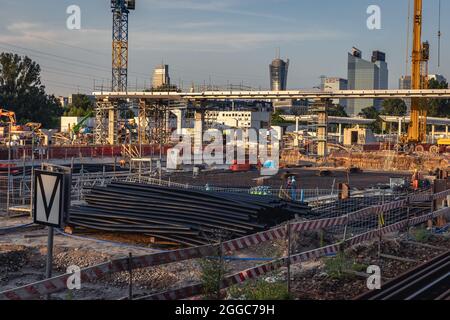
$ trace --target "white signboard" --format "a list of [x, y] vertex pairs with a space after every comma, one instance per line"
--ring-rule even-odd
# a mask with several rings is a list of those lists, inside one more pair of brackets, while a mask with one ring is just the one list
[[62, 217], [64, 209], [64, 201], [63, 197], [64, 185], [64, 174], [37, 170], [35, 171], [34, 188], [34, 204], [33, 209], [34, 223], [55, 227], [61, 227]]

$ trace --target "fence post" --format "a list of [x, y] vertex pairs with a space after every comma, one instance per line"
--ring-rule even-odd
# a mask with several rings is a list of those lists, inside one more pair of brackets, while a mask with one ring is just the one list
[[[382, 257], [381, 256], [381, 251], [382, 237], [383, 219], [383, 210], [380, 210], [378, 214], [378, 258]], [[382, 206], [385, 202], [385, 194], [383, 190], [382, 195], [382, 202], [381, 200]]]
[[[431, 233], [433, 233], [433, 220], [432, 215], [435, 209], [435, 202], [432, 196], [431, 198], [430, 209], [430, 213], [431, 217], [428, 221], [428, 226], [430, 229]], [[432, 195], [434, 195], [435, 191], [436, 184], [434, 182], [432, 189]]]
[[128, 266], [129, 278], [128, 295], [129, 300], [133, 300], [133, 281], [132, 276], [133, 278], [132, 258], [132, 254], [133, 253], [129, 252]]
[[410, 233], [409, 235], [410, 229], [410, 198], [408, 194], [407, 193], [406, 202], [407, 210], [406, 215], [407, 213], [406, 220], [406, 233], [408, 239], [410, 235]]
[[291, 290], [291, 223], [292, 222], [288, 221], [286, 226], [287, 246], [287, 271], [287, 287], [288, 293], [290, 296]]
[[219, 255], [219, 269], [218, 280], [218, 284], [217, 289], [218, 287], [217, 296], [217, 300], [221, 300], [221, 297], [222, 281], [224, 277], [224, 274], [222, 274], [224, 269], [224, 265], [223, 248], [223, 239], [222, 235], [220, 235], [220, 239], [218, 251]]

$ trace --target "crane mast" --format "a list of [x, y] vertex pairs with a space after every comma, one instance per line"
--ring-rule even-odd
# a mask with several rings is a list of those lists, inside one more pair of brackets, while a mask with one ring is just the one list
[[[414, 0], [414, 17], [413, 40], [412, 63], [411, 86], [412, 90], [425, 89], [428, 87], [428, 72], [429, 50], [429, 46], [428, 42], [422, 42], [423, 2], [423, 0]], [[411, 119], [407, 139], [408, 143], [421, 143], [426, 142], [427, 108], [425, 101], [418, 98], [413, 98], [411, 106]]]

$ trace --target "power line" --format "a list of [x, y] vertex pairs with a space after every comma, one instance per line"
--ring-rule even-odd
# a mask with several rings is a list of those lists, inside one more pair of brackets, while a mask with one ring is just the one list
[[[94, 64], [86, 62], [85, 61], [72, 58], [54, 54], [38, 50], [25, 47], [19, 46], [2, 41], [0, 41], [0, 43], [10, 47], [17, 48], [21, 50], [29, 51], [34, 53], [40, 55], [48, 56], [56, 59], [68, 61], [73, 65], [84, 65], [92, 69], [96, 69], [102, 71], [110, 71], [110, 68], [109, 68], [105, 66], [99, 66], [98, 64]], [[147, 74], [143, 73], [136, 72], [130, 71], [130, 74], [136, 74], [147, 77]], [[9, 50], [11, 50], [7, 48], [3, 47], [2, 48]]]

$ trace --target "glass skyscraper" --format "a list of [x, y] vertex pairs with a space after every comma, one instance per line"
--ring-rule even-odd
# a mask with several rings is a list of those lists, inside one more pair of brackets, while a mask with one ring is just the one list
[[[374, 51], [372, 57], [371, 61], [369, 61], [362, 59], [362, 52], [354, 47], [352, 52], [348, 54], [348, 90], [373, 90], [388, 89], [388, 67], [386, 62], [385, 53], [378, 51]], [[350, 99], [347, 104], [347, 113], [351, 116], [356, 116], [365, 108], [373, 106], [378, 109], [381, 109], [382, 100], [378, 99]]]
[[285, 91], [287, 88], [287, 81], [289, 65], [289, 58], [286, 62], [281, 59], [277, 58], [277, 59], [273, 60], [271, 65], [270, 63], [270, 76], [271, 90], [274, 91]]

